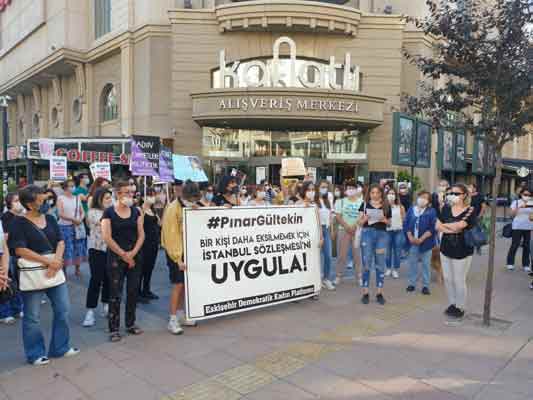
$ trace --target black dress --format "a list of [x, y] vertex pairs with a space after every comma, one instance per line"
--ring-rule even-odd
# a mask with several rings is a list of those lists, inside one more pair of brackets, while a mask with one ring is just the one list
[[158, 222], [158, 218], [155, 214], [154, 216], [144, 213], [144, 225], [145, 239], [142, 250], [143, 258], [143, 265], [141, 277], [140, 288], [141, 295], [146, 296], [151, 294], [151, 279], [157, 258], [160, 241], [160, 231]]

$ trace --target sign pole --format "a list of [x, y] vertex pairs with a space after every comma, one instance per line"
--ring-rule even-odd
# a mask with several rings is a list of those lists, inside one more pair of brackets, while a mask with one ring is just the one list
[[9, 137], [9, 128], [8, 121], [7, 104], [4, 105], [6, 106], [2, 106], [2, 112], [3, 116], [2, 120], [3, 124], [3, 163], [2, 167], [3, 171], [2, 176], [2, 182], [3, 198], [5, 199], [8, 193], [8, 167], [7, 152]]

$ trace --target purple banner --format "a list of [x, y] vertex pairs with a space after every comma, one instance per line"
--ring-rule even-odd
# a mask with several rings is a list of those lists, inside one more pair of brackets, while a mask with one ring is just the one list
[[168, 147], [161, 146], [159, 164], [159, 181], [167, 183], [173, 182], [174, 178], [172, 152]]
[[131, 163], [130, 167], [133, 176], [151, 176], [155, 177], [159, 175], [160, 139], [159, 137], [133, 135], [131, 145]]

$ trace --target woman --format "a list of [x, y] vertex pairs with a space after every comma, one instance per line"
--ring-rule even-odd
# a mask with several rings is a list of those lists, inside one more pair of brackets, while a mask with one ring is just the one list
[[[37, 366], [49, 364], [49, 357], [70, 357], [78, 354], [79, 350], [70, 346], [70, 337], [68, 321], [70, 304], [67, 283], [43, 290], [27, 291], [22, 292], [24, 306], [23, 325], [23, 341], [26, 358], [29, 363]], [[52, 216], [45, 214], [48, 210], [47, 197], [42, 188], [34, 185], [30, 185], [19, 191], [19, 198], [21, 203], [27, 211], [24, 217], [18, 217], [10, 232], [10, 247], [14, 248], [17, 256], [26, 260], [40, 263], [47, 268], [47, 276], [51, 277], [60, 272], [64, 264], [63, 257], [65, 246], [61, 232], [57, 222]], [[46, 294], [53, 308], [53, 318], [50, 344], [47, 355], [40, 323], [41, 298]]]
[[246, 186], [242, 186], [240, 190], [239, 197], [239, 204], [242, 206], [247, 206], [251, 199], [251, 197], [248, 193], [248, 190]]
[[[75, 273], [77, 277], [81, 277], [80, 267], [81, 263], [87, 261], [87, 245], [85, 231], [83, 221], [85, 217], [80, 196], [73, 196], [74, 186], [74, 181], [70, 179], [63, 183], [62, 187], [64, 192], [58, 199], [57, 208], [58, 206], [59, 224], [65, 244], [64, 264], [66, 273], [67, 267], [75, 265]], [[77, 238], [76, 231], [81, 232]]]
[[156, 194], [155, 197], [155, 202], [153, 208], [157, 216], [161, 219], [163, 215], [167, 202], [166, 194], [161, 185], [156, 185], [154, 188]]
[[200, 207], [210, 207], [214, 206], [213, 202], [214, 194], [214, 188], [212, 185], [206, 184], [202, 186], [200, 191], [202, 196], [201, 199], [196, 204]]
[[288, 195], [286, 201], [286, 205], [294, 205], [300, 201], [301, 199], [299, 195], [298, 188], [298, 184], [295, 182], [289, 186], [288, 191]]
[[[357, 250], [358, 245], [355, 241], [356, 232], [358, 227], [359, 210], [364, 201], [363, 196], [363, 187], [358, 183], [352, 180], [348, 180], [344, 183], [345, 193], [345, 197], [336, 201], [335, 206], [335, 214], [337, 222], [337, 233], [336, 237], [338, 249], [337, 254], [336, 273], [335, 286], [339, 285], [346, 269], [349, 255], [351, 249], [353, 259], [354, 271], [357, 272], [358, 253]], [[362, 286], [361, 276], [361, 270], [358, 275], [360, 285]]]
[[[9, 234], [12, 228], [12, 225], [16, 218], [24, 214], [24, 208], [19, 201], [19, 196], [15, 193], [10, 193], [6, 196], [5, 203], [6, 209], [1, 218], [4, 242], [7, 246], [9, 239]], [[16, 318], [21, 315], [22, 307], [22, 298], [19, 291], [9, 302], [0, 305], [0, 323], [10, 325], [16, 323]], [[16, 257], [14, 249], [10, 248], [9, 251], [9, 259], [9, 267], [3, 272], [12, 278], [16, 276]], [[3, 258], [2, 263], [5, 261]]]
[[332, 260], [332, 252], [331, 229], [334, 216], [332, 200], [329, 191], [329, 182], [325, 180], [321, 180], [319, 187], [319, 190], [316, 194], [315, 202], [319, 208], [319, 218], [321, 226], [323, 242], [321, 249], [322, 273], [324, 287], [329, 290], [335, 290], [335, 287], [331, 280]]
[[145, 239], [143, 217], [138, 209], [133, 206], [133, 193], [131, 185], [125, 181], [119, 181], [115, 188], [117, 199], [117, 204], [105, 210], [102, 217], [102, 235], [108, 249], [106, 268], [110, 281], [109, 329], [111, 342], [119, 342], [122, 338], [119, 332], [120, 324], [120, 312], [122, 288], [125, 280], [127, 279], [126, 298], [126, 329], [129, 334], [139, 335], [144, 332], [135, 324], [136, 318], [136, 308], [141, 269], [138, 256]]
[[140, 284], [139, 288], [141, 297], [148, 300], [159, 300], [158, 296], [151, 291], [151, 277], [156, 263], [160, 241], [160, 220], [153, 207], [156, 200], [156, 193], [152, 188], [146, 190], [146, 195], [142, 207], [142, 211], [144, 219], [143, 227], [144, 225], [145, 240], [142, 247], [142, 268]]
[[58, 197], [54, 190], [52, 189], [48, 189], [44, 192], [47, 194], [47, 201], [50, 207], [50, 208], [47, 214], [52, 216], [57, 219], [59, 218], [58, 214], [57, 203]]
[[10, 279], [9, 278], [9, 267], [10, 261], [9, 250], [7, 244], [7, 239], [4, 234], [3, 229], [0, 224], [0, 292], [7, 289], [9, 286]]
[[248, 205], [254, 207], [265, 207], [269, 205], [266, 200], [266, 192], [263, 185], [257, 185], [253, 193], [252, 199], [249, 201]]
[[229, 176], [224, 176], [221, 180], [218, 187], [218, 193], [213, 201], [216, 206], [223, 207], [221, 206], [227, 207], [240, 206], [238, 194], [239, 190], [237, 180], [235, 177]]
[[91, 206], [92, 198], [93, 198], [97, 190], [101, 188], [105, 188], [109, 190], [111, 190], [111, 186], [109, 181], [102, 177], [97, 177], [94, 181], [89, 190], [88, 199], [88, 203], [89, 209]]
[[513, 216], [512, 229], [512, 242], [507, 255], [507, 270], [511, 271], [515, 269], [514, 265], [516, 253], [521, 244], [523, 245], [522, 254], [522, 265], [524, 270], [529, 272], [530, 266], [530, 249], [531, 231], [533, 228], [533, 221], [529, 218], [533, 218], [533, 199], [529, 190], [525, 188], [519, 192], [520, 199], [514, 200], [511, 205], [511, 212]]
[[440, 249], [441, 255], [440, 255], [443, 271], [444, 279], [450, 305], [445, 312], [447, 316], [453, 319], [462, 319], [465, 314], [464, 310], [466, 305], [467, 293], [466, 277], [470, 268], [474, 249], [466, 244], [464, 235], [464, 231], [471, 228], [475, 223], [474, 209], [469, 207], [470, 201], [468, 191], [465, 185], [459, 184], [454, 184], [448, 198], [452, 205], [446, 205], [442, 208], [437, 225], [437, 230], [442, 233]]
[[435, 209], [431, 207], [431, 194], [426, 191], [421, 191], [418, 195], [415, 205], [411, 207], [407, 213], [403, 226], [403, 231], [407, 237], [409, 246], [408, 259], [408, 283], [407, 292], [413, 292], [415, 291], [420, 269], [422, 277], [422, 294], [426, 295], [430, 295], [431, 263], [432, 250], [436, 243], [436, 233], [435, 228], [437, 220], [437, 214]]
[[390, 206], [391, 214], [391, 222], [387, 229], [387, 233], [389, 237], [387, 249], [386, 264], [387, 268], [385, 274], [386, 277], [392, 276], [395, 280], [399, 278], [399, 273], [401, 257], [401, 253], [405, 243], [403, 229], [403, 223], [406, 211], [403, 205], [401, 204], [399, 196], [392, 187], [387, 193], [387, 200]]
[[361, 216], [359, 220], [359, 225], [363, 228], [361, 236], [362, 259], [363, 271], [363, 295], [361, 300], [363, 304], [369, 304], [369, 284], [371, 271], [375, 269], [377, 291], [376, 300], [380, 305], [384, 305], [386, 301], [383, 295], [384, 273], [386, 261], [385, 259], [388, 242], [387, 226], [389, 226], [392, 215], [391, 210], [382, 187], [378, 185], [371, 185], [368, 192], [364, 203], [360, 207]]
[[102, 187], [94, 193], [92, 202], [88, 213], [87, 220], [90, 232], [88, 241], [89, 255], [89, 264], [91, 275], [86, 300], [86, 304], [87, 312], [82, 325], [87, 328], [95, 325], [95, 318], [94, 311], [97, 307], [99, 298], [101, 293], [101, 301], [103, 305], [102, 316], [107, 316], [109, 309], [109, 285], [110, 283], [105, 266], [107, 257], [107, 247], [103, 239], [102, 234], [101, 222], [104, 210], [112, 206], [112, 196], [110, 191]]

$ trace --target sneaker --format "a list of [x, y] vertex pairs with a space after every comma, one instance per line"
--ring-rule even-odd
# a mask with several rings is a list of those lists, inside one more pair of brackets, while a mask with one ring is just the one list
[[175, 335], [179, 335], [183, 334], [183, 330], [181, 327], [179, 322], [177, 318], [172, 318], [172, 316], [169, 320], [168, 327], [169, 328], [167, 328], [169, 332]]
[[376, 301], [381, 305], [385, 305], [386, 301], [383, 295], [381, 293], [376, 295]]
[[76, 348], [71, 348], [62, 356], [66, 358], [77, 356], [80, 352], [80, 350]]
[[104, 318], [107, 318], [109, 314], [109, 305], [103, 302], [101, 311], [100, 315]]
[[362, 297], [361, 302], [364, 304], [369, 304], [369, 294], [364, 294]]
[[187, 319], [183, 316], [181, 316], [178, 320], [180, 324], [180, 325], [188, 327], [195, 327], [197, 326], [197, 322], [196, 321]]
[[95, 325], [95, 320], [94, 311], [92, 310], [88, 310], [86, 314], [85, 318], [82, 324], [83, 327], [91, 327]]
[[427, 287], [423, 287], [422, 292], [423, 295], [429, 295], [431, 294], [429, 288]]
[[465, 311], [456, 307], [456, 310], [453, 316], [454, 317], [458, 319], [463, 319], [465, 315]]
[[147, 293], [145, 293], [144, 297], [145, 297], [151, 300], [159, 300], [159, 296], [154, 293], [150, 291]]
[[415, 291], [415, 287], [411, 285], [409, 285], [406, 289], [406, 291], [410, 293]]
[[8, 317], [0, 319], [0, 323], [3, 324], [8, 325], [12, 325], [16, 323], [16, 319], [13, 317]]
[[514, 269], [514, 265], [507, 265], [506, 269], [509, 271], [513, 271]]
[[532, 290], [533, 290], [533, 281], [532, 281], [529, 286], [529, 289]]
[[386, 269], [385, 273], [385, 277], [390, 277], [392, 273], [392, 271], [389, 267], [388, 269]]
[[341, 277], [337, 276], [334, 281], [335, 282], [333, 282], [335, 286], [341, 285], [340, 284], [342, 280]]
[[456, 306], [455, 305], [451, 305], [444, 311], [444, 315], [445, 314], [449, 316], [453, 315], [454, 314], [456, 310]]
[[323, 286], [328, 290], [332, 291], [336, 290], [336, 289], [334, 285], [330, 280], [327, 279], [323, 281]]
[[32, 363], [32, 365], [37, 366], [44, 366], [49, 364], [50, 362], [50, 360], [46, 357], [41, 357], [37, 359]]
[[392, 273], [392, 277], [395, 279], [399, 279], [399, 274], [397, 270], [393, 270]]
[[529, 266], [525, 266], [524, 268], [523, 266], [523, 271], [527, 273], [530, 273], [531, 272], [531, 268]]

